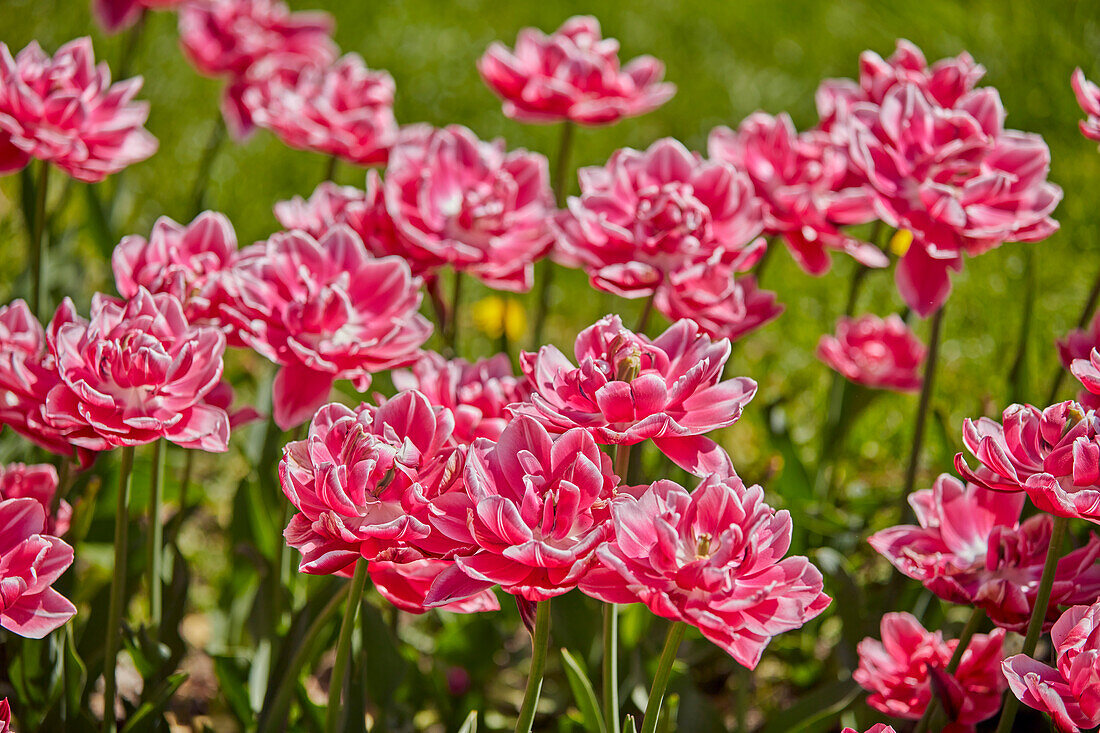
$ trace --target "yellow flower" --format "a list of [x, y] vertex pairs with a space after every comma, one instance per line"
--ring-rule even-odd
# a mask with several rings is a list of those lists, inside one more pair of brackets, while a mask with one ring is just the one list
[[895, 232], [890, 241], [889, 246], [890, 251], [899, 257], [903, 257], [907, 252], [913, 241], [914, 237], [912, 232], [906, 229], [900, 229]]
[[517, 341], [525, 334], [527, 324], [525, 311], [522, 305], [514, 299], [492, 295], [484, 298], [472, 304], [471, 309], [471, 314], [475, 327], [481, 332], [491, 338], [500, 338], [503, 329], [510, 341]]

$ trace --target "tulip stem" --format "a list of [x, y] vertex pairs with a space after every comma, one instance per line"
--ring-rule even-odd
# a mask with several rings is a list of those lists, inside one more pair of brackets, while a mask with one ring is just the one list
[[[979, 608], [974, 608], [963, 629], [960, 634], [957, 645], [946, 669], [949, 674], [954, 674], [958, 668], [973, 636], [985, 618], [985, 612]], [[928, 730], [933, 718], [940, 709], [939, 700], [934, 694], [930, 699], [925, 711], [914, 729], [913, 733], [924, 733]]]
[[456, 353], [456, 349], [458, 334], [458, 318], [461, 302], [463, 277], [461, 273], [455, 269], [450, 310], [445, 333], [445, 345], [452, 355]]
[[[1069, 520], [1064, 517], [1054, 516], [1052, 531], [1034, 606], [1026, 631], [1025, 639], [1021, 653], [1029, 657], [1034, 655], [1047, 613], [1057, 569]], [[1007, 692], [996, 733], [1009, 733], [1012, 729], [1020, 702], [1013, 693]]]
[[934, 384], [935, 371], [938, 360], [944, 310], [945, 306], [941, 306], [932, 317], [931, 332], [925, 364], [910, 453], [906, 469], [905, 480], [900, 498], [901, 523], [904, 523], [910, 510], [908, 499], [914, 488], [918, 470], [924, 435]]
[[368, 562], [359, 558], [356, 565], [342, 619], [329, 688], [329, 696], [325, 729], [327, 733], [334, 733], [338, 730], [342, 709], [341, 705], [345, 674], [351, 654], [350, 648], [352, 633], [367, 577]]
[[602, 691], [604, 711], [604, 719], [607, 733], [619, 733], [618, 664], [617, 656], [618, 644], [618, 608], [616, 603], [604, 604], [603, 615], [603, 642], [604, 646], [602, 664]]
[[40, 161], [37, 180], [35, 184], [35, 202], [32, 221], [27, 222], [29, 235], [28, 245], [29, 265], [31, 282], [30, 293], [30, 305], [33, 312], [40, 321], [44, 319], [43, 278], [45, 251], [44, 236], [46, 229], [46, 208], [49, 172], [49, 166], [46, 161]]
[[334, 155], [330, 155], [327, 159], [325, 166], [323, 182], [326, 181], [334, 181], [340, 159]]
[[665, 693], [676, 657], [686, 631], [687, 626], [684, 622], [675, 621], [669, 629], [648, 699], [641, 733], [655, 733]]
[[[1078, 329], [1084, 328], [1089, 322], [1100, 298], [1100, 272], [1098, 272], [1076, 325]], [[1060, 363], [1050, 386], [1048, 397], [1045, 404], [1054, 404], [1057, 394], [1068, 370]]]
[[162, 616], [162, 577], [163, 527], [160, 516], [162, 510], [167, 450], [166, 441], [162, 438], [154, 442], [153, 447], [152, 469], [150, 485], [150, 499], [148, 509], [149, 535], [148, 562], [148, 582], [150, 621], [152, 628], [159, 633]]
[[654, 306], [656, 290], [653, 291], [645, 301], [643, 308], [640, 315], [639, 320], [635, 329], [636, 333], [644, 335], [645, 329], [647, 328]]
[[[551, 184], [558, 209], [565, 208], [567, 199], [566, 182], [575, 126], [571, 121], [567, 120], [562, 123], [560, 140]], [[537, 305], [534, 323], [532, 350], [537, 350], [542, 344], [545, 322], [549, 307], [549, 297], [554, 277], [554, 264], [548, 257], [539, 263]]]
[[531, 664], [523, 700], [517, 720], [515, 733], [530, 733], [532, 727], [541, 690], [548, 648], [550, 625], [550, 599], [537, 602], [536, 609], [535, 629], [532, 638], [532, 651]]
[[125, 593], [129, 522], [128, 511], [134, 453], [133, 446], [126, 446], [122, 448], [119, 470], [115, 524], [113, 574], [110, 595], [108, 622], [106, 633], [104, 657], [104, 730], [113, 733], [116, 729], [115, 707], [117, 686], [116, 681], [116, 663], [119, 645]]
[[214, 161], [226, 135], [227, 129], [223, 118], [219, 113], [203, 150], [189, 200], [192, 202], [191, 215], [192, 219], [203, 211], [207, 185]]

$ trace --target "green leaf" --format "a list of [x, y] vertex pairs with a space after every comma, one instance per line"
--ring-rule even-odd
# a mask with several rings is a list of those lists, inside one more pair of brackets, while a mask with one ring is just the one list
[[227, 656], [215, 656], [213, 660], [215, 674], [219, 682], [220, 691], [225, 699], [231, 712], [242, 726], [246, 728], [251, 728], [253, 714], [249, 699], [247, 677], [248, 673], [238, 658]]
[[622, 733], [636, 733], [636, 728], [635, 721], [633, 716], [628, 714], [625, 718], [623, 724], [622, 729]]
[[563, 661], [563, 667], [578, 708], [584, 720], [586, 730], [605, 733], [606, 729], [593, 686], [580, 662], [566, 649], [561, 648], [561, 654]]
[[158, 720], [162, 718], [164, 710], [171, 698], [188, 677], [188, 673], [180, 672], [172, 675], [157, 687], [148, 700], [140, 706], [130, 717], [126, 724], [122, 729], [121, 733], [137, 733], [141, 731], [154, 731]]
[[477, 733], [478, 723], [478, 710], [472, 710], [465, 719], [457, 733]]
[[798, 702], [770, 718], [757, 733], [805, 733], [827, 729], [830, 723], [838, 718], [845, 708], [853, 702], [860, 693], [861, 689], [853, 680], [849, 679], [827, 684], [799, 698]]
[[109, 262], [118, 239], [113, 233], [108, 214], [99, 195], [97, 186], [91, 184], [83, 185], [88, 215], [86, 221], [90, 224], [88, 228], [100, 254]]

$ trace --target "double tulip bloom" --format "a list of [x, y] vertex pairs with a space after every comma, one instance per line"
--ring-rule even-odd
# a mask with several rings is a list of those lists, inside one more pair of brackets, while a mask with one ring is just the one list
[[85, 37], [66, 43], [51, 59], [35, 41], [13, 57], [7, 45], [0, 42], [0, 174], [21, 169], [33, 158], [50, 163], [80, 181], [96, 182], [152, 155], [157, 150], [157, 141], [143, 126], [148, 116], [148, 104], [133, 100], [143, 84], [140, 76], [113, 84], [106, 63], [95, 64], [91, 39]]
[[656, 615], [697, 626], [703, 634], [747, 668], [754, 669], [772, 636], [798, 628], [821, 613], [831, 601], [822, 591], [822, 574], [803, 556], [784, 557], [790, 546], [792, 521], [786, 511], [777, 512], [764, 502], [760, 486], [745, 487], [739, 478], [711, 475], [691, 493], [672, 481], [659, 480], [636, 497], [624, 492], [610, 503], [615, 537], [596, 551], [599, 563], [581, 582], [582, 592], [609, 603], [643, 602]]
[[835, 335], [822, 335], [817, 348], [817, 357], [852, 382], [873, 388], [897, 391], [918, 391], [923, 381], [921, 370], [925, 356], [925, 347], [899, 316], [891, 315], [884, 319], [869, 314], [856, 319], [845, 317], [838, 321]]
[[4, 466], [0, 464], [0, 500], [19, 499], [29, 498], [39, 503], [45, 513], [46, 523], [43, 533], [60, 537], [68, 531], [72, 515], [72, 507], [66, 500], [57, 501], [56, 512], [54, 508], [55, 498], [59, 487], [57, 470], [50, 464], [24, 465], [18, 462]]
[[67, 298], [51, 322], [48, 337], [49, 350], [61, 380], [47, 394], [44, 413], [47, 421], [67, 433], [70, 444], [92, 450], [106, 450], [119, 446], [136, 446], [164, 438], [183, 447], [219, 453], [227, 449], [230, 426], [226, 411], [207, 402], [205, 397], [218, 386], [222, 374], [225, 337], [218, 328], [190, 325], [177, 298], [165, 293], [152, 294], [141, 287], [135, 296], [124, 302], [99, 294], [93, 298], [90, 321], [79, 317]]
[[438, 130], [424, 124], [403, 128], [397, 146], [392, 150], [384, 181], [385, 205], [399, 240], [411, 261], [422, 262], [429, 271], [447, 265], [471, 274], [493, 288], [518, 292], [530, 290], [533, 280], [533, 263], [548, 253], [553, 236], [547, 222], [554, 212], [546, 157], [523, 150], [506, 151], [503, 141], [482, 142], [468, 129], [454, 124]]
[[720, 339], [725, 338], [733, 342], [779, 317], [786, 308], [777, 302], [775, 293], [758, 288], [755, 277], [748, 275], [735, 278], [723, 269], [701, 265], [671, 274], [667, 281], [667, 286], [659, 289], [654, 296], [654, 308], [670, 320], [692, 319], [709, 337]]
[[869, 52], [861, 58], [860, 83], [830, 81], [822, 85], [817, 97], [824, 128], [837, 143], [846, 145], [850, 168], [873, 193], [877, 215], [889, 225], [912, 232], [914, 239], [899, 263], [894, 277], [904, 301], [923, 317], [937, 310], [947, 298], [951, 286], [949, 272], [961, 270], [964, 255], [977, 256], [1007, 241], [1039, 241], [1058, 229], [1050, 215], [1062, 197], [1060, 189], [1046, 180], [1051, 156], [1041, 137], [1003, 128], [1004, 110], [995, 88], [975, 88], [985, 71], [965, 55], [928, 66], [917, 47], [901, 41], [896, 54], [886, 61]]
[[[876, 532], [868, 541], [902, 573], [923, 583], [927, 588], [949, 602], [981, 608], [999, 626], [1022, 633], [1033, 612], [1053, 523], [1052, 516], [1041, 514], [1019, 522], [1024, 500], [1023, 494], [1007, 495], [963, 483], [945, 474], [938, 478], [931, 489], [914, 492], [909, 498], [920, 526], [903, 525]], [[1059, 558], [1047, 612], [1049, 626], [1057, 617], [1059, 607], [1094, 600], [1100, 593], [1100, 539], [1093, 534], [1086, 545]]]
[[188, 0], [92, 0], [92, 9], [94, 17], [107, 32], [114, 33], [133, 26], [147, 10], [165, 10], [175, 8]]
[[1013, 694], [1028, 706], [1048, 713], [1061, 733], [1076, 733], [1082, 729], [1091, 729], [1100, 724], [1100, 602], [1089, 605], [1076, 606], [1066, 611], [1051, 629], [1051, 639], [1054, 649], [1055, 667], [1051, 667], [1021, 653], [1003, 661], [1003, 671]]
[[934, 689], [951, 721], [966, 726], [971, 726], [995, 715], [1000, 708], [1002, 693], [1007, 683], [999, 670], [1003, 655], [1004, 629], [996, 629], [989, 634], [974, 634], [955, 673], [947, 673], [946, 668], [958, 644], [957, 640], [944, 641], [940, 632], [929, 632], [909, 613], [888, 613], [881, 621], [881, 641], [868, 638], [858, 644], [859, 665], [852, 678], [862, 687], [872, 693], [867, 701], [870, 706], [891, 717], [916, 720], [922, 716], [932, 698]]
[[390, 147], [397, 141], [398, 127], [393, 112], [395, 85], [388, 72], [369, 70], [357, 54], [347, 54], [328, 66], [292, 62], [287, 65], [279, 55], [257, 63], [249, 72], [250, 82], [241, 99], [256, 126], [273, 131], [289, 147], [328, 154], [361, 165], [384, 163]]
[[675, 92], [675, 86], [662, 81], [665, 67], [651, 56], [641, 56], [620, 68], [618, 40], [602, 38], [598, 20], [590, 15], [569, 18], [555, 33], [547, 35], [534, 28], [524, 28], [519, 33], [514, 51], [498, 42], [493, 43], [479, 61], [478, 67], [484, 81], [503, 102], [504, 114], [512, 119], [539, 123], [567, 121], [588, 125], [611, 124], [623, 118], [644, 114], [664, 104]]
[[555, 220], [559, 236], [554, 258], [566, 266], [584, 268], [595, 288], [630, 298], [650, 296], [675, 273], [693, 266], [739, 271], [747, 269], [761, 257], [767, 244], [757, 236], [763, 231], [762, 209], [747, 175], [725, 162], [704, 159], [673, 139], [667, 137], [652, 144], [646, 151], [623, 149], [616, 151], [605, 166], [579, 169], [581, 196], [569, 198], [568, 206]]
[[968, 419], [964, 422], [963, 445], [979, 462], [975, 469], [970, 468], [961, 452], [955, 456], [955, 467], [964, 478], [986, 488], [1006, 492], [1025, 491], [1039, 509], [1061, 517], [1085, 519], [1100, 524], [1100, 418], [1077, 403], [1068, 401], [1053, 405], [1041, 411], [1030, 405], [1013, 404], [1004, 411], [1001, 423], [983, 417], [976, 421]]
[[373, 258], [357, 235], [347, 226], [337, 225], [318, 240], [299, 230], [277, 233], [266, 241], [243, 250], [233, 275], [236, 298], [223, 308], [223, 317], [234, 327], [247, 345], [280, 366], [273, 385], [273, 417], [284, 430], [308, 420], [326, 400], [335, 379], [350, 379], [360, 391], [368, 388], [372, 373], [411, 362], [432, 330], [430, 322], [417, 313], [421, 300], [418, 279], [413, 277], [406, 263], [395, 257]]
[[1088, 409], [1100, 408], [1100, 398], [1096, 397], [1091, 390], [1095, 387], [1100, 392], [1100, 357], [1096, 360], [1096, 364], [1091, 364], [1091, 355], [1094, 349], [1100, 348], [1100, 314], [1096, 314], [1086, 328], [1071, 330], [1065, 337], [1056, 341], [1056, 345], [1062, 365], [1081, 381], [1085, 387], [1077, 393], [1076, 400]]
[[1079, 122], [1080, 131], [1088, 139], [1100, 141], [1100, 88], [1094, 83], [1086, 79], [1082, 70], [1078, 67], [1074, 72], [1071, 79], [1072, 87], [1079, 105], [1088, 118]]
[[712, 473], [732, 474], [732, 462], [722, 449], [704, 434], [733, 424], [756, 392], [756, 382], [743, 377], [722, 381], [723, 369], [731, 350], [727, 340], [711, 341], [692, 320], [679, 320], [653, 341], [623, 327], [618, 316], [607, 316], [578, 335], [574, 347], [576, 366], [553, 345], [544, 346], [536, 353], [524, 352], [520, 364], [534, 391], [528, 401], [511, 406], [512, 414], [530, 416], [544, 424], [552, 432], [561, 433], [577, 426], [589, 431], [600, 445], [631, 445], [649, 439], [676, 464], [697, 475]]
[[756, 196], [762, 201], [766, 234], [781, 237], [801, 268], [814, 275], [824, 274], [830, 267], [830, 251], [845, 252], [867, 267], [885, 267], [889, 261], [885, 254], [874, 245], [858, 240], [840, 230], [842, 225], [865, 223], [876, 219], [873, 196], [852, 181], [846, 156], [821, 130], [798, 134], [789, 116], [784, 113], [776, 117], [757, 112], [743, 121], [736, 132], [724, 127], [713, 129], [708, 139], [708, 151], [712, 158], [729, 162], [752, 178]]

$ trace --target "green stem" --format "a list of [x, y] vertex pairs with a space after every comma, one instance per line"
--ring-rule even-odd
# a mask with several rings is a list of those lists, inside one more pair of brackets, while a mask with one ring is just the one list
[[219, 113], [204, 148], [200, 159], [197, 173], [193, 184], [190, 198], [192, 219], [203, 211], [207, 185], [209, 181], [212, 167], [227, 132], [224, 120]]
[[923, 380], [915, 422], [911, 448], [906, 470], [905, 480], [900, 498], [900, 511], [903, 524], [910, 510], [908, 499], [914, 488], [918, 470], [926, 423], [933, 392], [935, 372], [938, 360], [944, 310], [945, 306], [941, 306], [932, 317], [930, 340], [924, 367]]
[[[958, 668], [973, 636], [986, 616], [981, 608], [974, 608], [959, 637], [957, 645], [946, 669], [949, 674], [954, 674]], [[939, 710], [939, 700], [934, 695], [930, 700], [924, 713], [914, 729], [913, 733], [924, 733], [928, 730], [933, 718]]]
[[603, 634], [602, 689], [604, 719], [607, 733], [619, 733], [618, 665], [618, 608], [616, 604], [610, 603], [604, 605], [603, 614]]
[[[1091, 318], [1100, 298], [1100, 272], [1098, 272], [1076, 325], [1078, 329], [1084, 328]], [[1050, 386], [1048, 398], [1045, 404], [1051, 404], [1055, 402], [1057, 394], [1066, 375], [1067, 369], [1059, 363], [1058, 367]]]
[[635, 333], [644, 334], [651, 316], [654, 306], [654, 302], [656, 290], [646, 299], [636, 327], [635, 328]]
[[352, 633], [367, 577], [368, 563], [360, 558], [356, 565], [342, 619], [329, 688], [329, 696], [325, 729], [327, 733], [335, 733], [338, 729], [341, 716], [341, 701], [345, 674], [350, 656], [350, 646]]
[[286, 725], [286, 717], [292, 696], [296, 690], [297, 681], [304, 666], [313, 655], [315, 645], [328, 622], [335, 614], [349, 592], [349, 584], [343, 584], [314, 619], [306, 631], [281, 677], [272, 703], [262, 712], [258, 730], [261, 733], [285, 729]]
[[129, 518], [128, 511], [134, 453], [133, 446], [122, 447], [117, 496], [114, 542], [114, 565], [110, 596], [108, 622], [106, 633], [104, 659], [104, 730], [110, 733], [116, 731], [115, 707], [117, 686], [116, 681], [116, 661], [118, 652], [125, 594]]
[[664, 697], [678, 651], [685, 634], [687, 626], [684, 622], [675, 621], [669, 629], [656, 674], [654, 678], [647, 703], [641, 733], [655, 733]]
[[325, 167], [323, 181], [334, 181], [339, 162], [339, 158], [335, 154], [327, 157], [327, 161]]
[[[571, 121], [564, 121], [562, 125], [558, 149], [553, 176], [551, 183], [558, 208], [565, 208], [567, 200], [566, 180], [569, 168], [569, 163], [575, 127]], [[537, 350], [542, 344], [545, 323], [549, 308], [550, 292], [554, 277], [554, 265], [548, 256], [538, 266], [538, 288], [536, 312], [534, 321], [532, 350]]]
[[455, 269], [451, 304], [446, 335], [446, 340], [445, 344], [452, 354], [456, 353], [456, 349], [458, 334], [459, 313], [461, 302], [463, 277], [459, 271]]
[[[1069, 520], [1064, 517], [1055, 516], [1053, 523], [1052, 532], [1042, 573], [1034, 607], [1027, 628], [1024, 642], [1021, 654], [1030, 657], [1034, 654], [1048, 610], [1053, 585]], [[1020, 701], [1010, 691], [1006, 696], [996, 733], [1009, 733], [1012, 729]]]
[[40, 161], [38, 175], [35, 187], [35, 203], [33, 221], [29, 223], [30, 238], [28, 242], [31, 282], [30, 305], [36, 317], [41, 321], [45, 319], [43, 292], [43, 276], [45, 257], [44, 235], [46, 230], [46, 208], [49, 173], [49, 164], [45, 161]]
[[550, 622], [550, 599], [536, 603], [535, 629], [532, 639], [532, 651], [531, 664], [524, 696], [515, 728], [516, 733], [530, 733], [532, 727], [544, 675], [549, 638]]
[[163, 526], [161, 520], [167, 449], [166, 441], [162, 438], [153, 444], [152, 470], [150, 488], [150, 498], [148, 510], [149, 533], [148, 562], [148, 581], [150, 622], [153, 629], [159, 631], [162, 615], [162, 567], [163, 545]]

